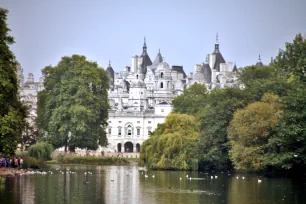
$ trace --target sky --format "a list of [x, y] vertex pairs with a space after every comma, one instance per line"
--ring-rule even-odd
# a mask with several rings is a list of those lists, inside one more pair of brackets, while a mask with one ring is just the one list
[[171, 65], [183, 65], [186, 73], [193, 72], [196, 64], [205, 62], [206, 55], [213, 52], [217, 32], [219, 36], [220, 50], [226, 61], [236, 62], [238, 67], [255, 64], [260, 54], [264, 64], [270, 63], [270, 58], [276, 56], [280, 48], [284, 48], [286, 42], [291, 42], [297, 33], [306, 33], [306, 0], [172, 0], [42, 0], [0, 0], [0, 7], [4, 8], [9, 10], [8, 19], [8, 24], [16, 43], [11, 46], [11, 50], [14, 52], [24, 71], [25, 77], [30, 72], [34, 73], [36, 79], [41, 76], [41, 69], [49, 65], [55, 66], [63, 56], [70, 56], [75, 53], [86, 56], [88, 60], [95, 61], [102, 67], [107, 67], [109, 59], [116, 72], [121, 71], [127, 65], [131, 65], [131, 57], [135, 55], [141, 55], [144, 36], [146, 38], [149, 56], [153, 62], [160, 48], [165, 61]]

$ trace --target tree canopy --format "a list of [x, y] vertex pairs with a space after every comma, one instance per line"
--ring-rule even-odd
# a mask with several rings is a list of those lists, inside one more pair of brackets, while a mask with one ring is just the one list
[[17, 144], [20, 140], [22, 131], [25, 123], [26, 112], [26, 108], [21, 103], [19, 99], [18, 89], [17, 70], [17, 62], [13, 53], [10, 51], [9, 46], [14, 43], [14, 38], [8, 34], [10, 30], [7, 25], [7, 15], [8, 11], [0, 7], [0, 152], [3, 152], [7, 154], [13, 154], [17, 148]]
[[45, 67], [42, 72], [44, 77], [44, 85], [45, 89], [38, 94], [38, 115], [37, 122], [39, 127], [44, 133], [45, 138], [51, 142], [57, 148], [63, 146], [73, 151], [76, 147], [83, 148], [96, 149], [99, 145], [106, 145], [107, 143], [105, 128], [107, 124], [108, 112], [109, 107], [107, 90], [108, 88], [108, 82], [107, 73], [94, 62], [87, 61], [84, 56], [74, 55], [71, 57], [63, 57], [61, 61], [55, 67], [49, 66]]
[[141, 152], [140, 157], [141, 162], [152, 168], [166, 169], [197, 170], [198, 168], [198, 162], [197, 157], [198, 151], [199, 129], [199, 124], [196, 120], [194, 116], [183, 114], [179, 114], [173, 113], [168, 115], [164, 124], [159, 125], [157, 128], [152, 134], [148, 140], [143, 143]]
[[205, 86], [201, 84], [195, 83], [183, 91], [183, 93], [172, 101], [173, 107], [173, 111], [177, 113], [194, 114], [198, 112], [204, 105], [206, 96], [207, 94], [207, 90]]
[[249, 104], [246, 108], [237, 111], [234, 115], [233, 119], [230, 124], [228, 130], [228, 137], [231, 145], [230, 154], [232, 160], [236, 169], [250, 169], [257, 170], [265, 168], [264, 161], [265, 152], [270, 137], [271, 137], [273, 130], [279, 122], [281, 116], [282, 110], [282, 106], [279, 102], [279, 98], [277, 95], [269, 94], [265, 94], [262, 101]]

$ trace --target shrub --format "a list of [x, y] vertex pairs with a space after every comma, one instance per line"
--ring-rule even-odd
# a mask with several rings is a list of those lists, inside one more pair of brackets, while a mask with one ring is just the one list
[[51, 160], [51, 154], [53, 150], [53, 149], [52, 145], [46, 142], [39, 142], [31, 146], [30, 147], [28, 151], [29, 156], [32, 157], [39, 159], [41, 162], [49, 160]]
[[38, 159], [31, 157], [25, 157], [24, 160], [23, 168], [31, 168], [36, 169], [40, 168], [42, 164]]
[[57, 160], [59, 163], [70, 164], [85, 164], [100, 165], [104, 165], [123, 164], [129, 164], [129, 162], [126, 158], [116, 157], [104, 157], [86, 156], [79, 156], [63, 155], [59, 155], [57, 156]]

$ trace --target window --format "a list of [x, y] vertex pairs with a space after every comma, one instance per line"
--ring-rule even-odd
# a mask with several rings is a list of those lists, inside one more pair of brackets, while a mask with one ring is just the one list
[[140, 121], [137, 121], [137, 123], [140, 123]]
[[163, 88], [163, 82], [161, 82], [160, 87], [161, 88]]
[[108, 122], [111, 123], [111, 121]]
[[148, 134], [149, 136], [152, 132], [151, 133], [152, 127], [148, 127], [147, 130], [148, 128]]
[[111, 127], [109, 127], [108, 130], [108, 134], [111, 135]]
[[161, 78], [163, 78], [163, 72], [161, 72]]
[[120, 127], [118, 127], [118, 135], [121, 136], [122, 134], [122, 128]]
[[164, 112], [164, 109], [161, 109], [161, 112]]
[[121, 123], [121, 121], [118, 122]]
[[148, 121], [148, 123], [151, 123], [151, 121]]
[[138, 75], [136, 75], [136, 76], [138, 80]]
[[140, 135], [140, 128], [137, 128], [137, 135]]
[[132, 129], [131, 125], [129, 125], [127, 131], [128, 135], [132, 135], [132, 130], [131, 127]]

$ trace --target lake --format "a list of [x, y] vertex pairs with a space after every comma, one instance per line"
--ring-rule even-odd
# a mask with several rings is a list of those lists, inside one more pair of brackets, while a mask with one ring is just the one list
[[5, 187], [0, 189], [0, 204], [20, 203], [29, 204], [70, 204], [108, 203], [123, 204], [136, 203], [155, 204], [165, 203], [186, 204], [190, 203], [215, 204], [223, 203], [234, 204], [292, 204], [306, 203], [306, 182], [305, 178], [271, 178], [262, 176], [245, 174], [234, 174], [230, 175], [226, 172], [211, 173], [199, 172], [175, 171], [147, 171], [137, 166], [101, 166], [53, 165], [44, 171], [49, 171], [46, 175], [40, 174], [30, 174], [12, 177], [8, 177], [5, 183]]

